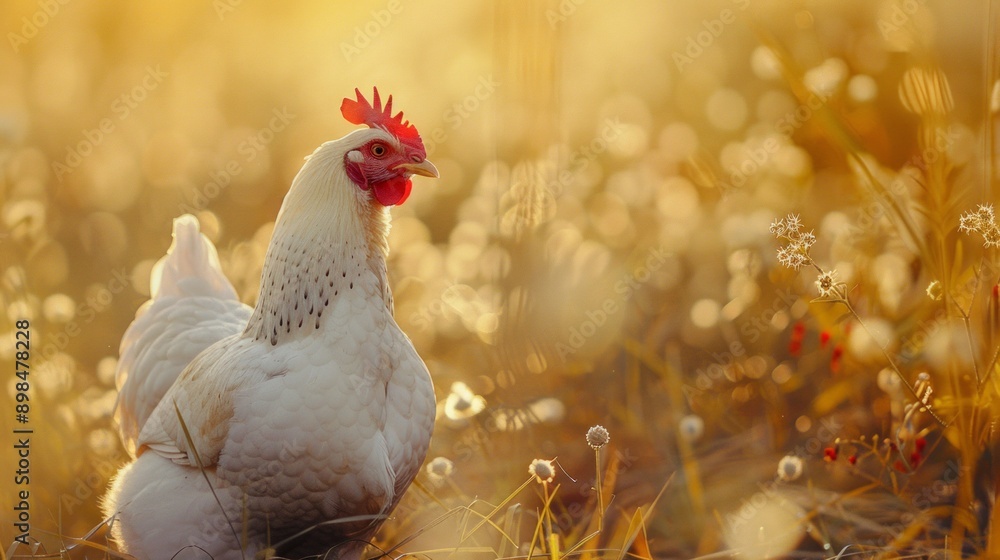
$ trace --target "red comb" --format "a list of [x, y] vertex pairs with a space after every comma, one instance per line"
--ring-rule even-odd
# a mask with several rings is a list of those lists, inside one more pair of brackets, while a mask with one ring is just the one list
[[381, 128], [397, 137], [399, 141], [424, 153], [424, 147], [422, 141], [415, 127], [404, 120], [402, 111], [393, 116], [391, 115], [392, 96], [390, 95], [383, 109], [378, 89], [373, 87], [373, 105], [368, 102], [356, 87], [357, 101], [345, 97], [340, 108], [345, 119], [354, 124], [365, 124], [372, 128]]

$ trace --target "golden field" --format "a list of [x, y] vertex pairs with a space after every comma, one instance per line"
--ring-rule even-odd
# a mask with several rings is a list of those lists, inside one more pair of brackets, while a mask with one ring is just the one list
[[[374, 543], [395, 558], [673, 558], [1000, 557], [1000, 517], [995, 518], [1000, 334], [1000, 236], [993, 215], [1000, 94], [1000, 3], [929, 0], [599, 2], [583, 0], [442, 1], [85, 3], [78, 0], [15, 0], [0, 6], [0, 298], [6, 318], [0, 334], [6, 389], [0, 393], [0, 542], [5, 557], [118, 557], [103, 533], [99, 503], [111, 476], [128, 458], [112, 422], [118, 342], [149, 291], [149, 271], [170, 244], [171, 219], [196, 213], [244, 302], [255, 303], [261, 266], [278, 207], [305, 155], [354, 128], [339, 115], [340, 100], [376, 85], [418, 129], [442, 178], [416, 181], [410, 200], [393, 210], [389, 265], [398, 322], [423, 356], [434, 379], [440, 411], [426, 468]], [[18, 492], [30, 490], [30, 545], [18, 545]], [[30, 428], [30, 481], [20, 481], [17, 428]], [[19, 386], [17, 337], [30, 336], [29, 386]], [[553, 482], [541, 484], [527, 470], [535, 459], [555, 460]], [[611, 441], [595, 452], [584, 436], [595, 424], [607, 428]]]

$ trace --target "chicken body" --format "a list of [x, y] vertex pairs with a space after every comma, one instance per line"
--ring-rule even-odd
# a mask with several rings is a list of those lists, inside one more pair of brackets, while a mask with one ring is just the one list
[[[219, 267], [213, 246], [198, 231], [197, 221], [189, 215], [175, 221], [174, 246], [153, 272], [151, 298], [123, 338], [118, 382], [120, 393], [118, 417], [126, 444], [137, 457], [117, 475], [104, 506], [124, 551], [141, 559], [196, 558], [241, 559], [269, 548], [288, 558], [329, 553], [331, 558], [356, 558], [413, 479], [425, 457], [433, 425], [435, 402], [428, 370], [392, 317], [392, 300], [386, 275], [388, 210], [381, 200], [401, 201], [399, 182], [416, 173], [436, 176], [433, 166], [412, 154], [390, 131], [374, 127], [322, 145], [302, 167], [282, 205], [264, 265], [259, 300], [254, 310], [239, 303]], [[376, 144], [400, 151], [407, 161], [390, 187], [356, 181], [346, 167]]]

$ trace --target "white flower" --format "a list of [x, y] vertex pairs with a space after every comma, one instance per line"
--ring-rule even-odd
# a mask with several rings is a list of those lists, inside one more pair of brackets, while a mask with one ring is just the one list
[[454, 465], [452, 461], [442, 456], [436, 457], [427, 464], [425, 468], [428, 475], [434, 482], [441, 482], [450, 477], [454, 471]]
[[806, 264], [806, 257], [800, 250], [800, 246], [796, 244], [792, 244], [787, 247], [778, 248], [777, 256], [779, 263], [790, 268], [797, 269]]
[[817, 288], [821, 297], [829, 298], [830, 297], [838, 296], [837, 290], [838, 284], [836, 280], [837, 270], [830, 270], [819, 275], [815, 282]]
[[1000, 229], [995, 220], [995, 213], [992, 205], [984, 205], [980, 204], [975, 211], [968, 212], [960, 216], [959, 225], [959, 231], [967, 233], [976, 232], [980, 233], [984, 238], [984, 246], [988, 248], [991, 247], [1000, 247]]
[[808, 252], [808, 251], [816, 241], [816, 237], [813, 231], [809, 230], [811, 231], [800, 234], [796, 239], [797, 246], [801, 247], [803, 252]]
[[967, 213], [960, 216], [959, 227], [959, 231], [968, 233], [979, 230], [981, 222], [978, 216], [972, 213]]
[[795, 214], [790, 214], [786, 217], [785, 222], [786, 228], [788, 233], [798, 233], [802, 225], [799, 215]]
[[793, 455], [785, 455], [779, 462], [777, 472], [779, 478], [783, 481], [789, 482], [797, 479], [802, 475], [803, 469], [803, 463], [801, 458]]
[[600, 425], [595, 425], [589, 429], [586, 435], [586, 440], [589, 446], [595, 449], [599, 449], [606, 445], [610, 440], [610, 436], [607, 429]]
[[990, 227], [984, 229], [982, 232], [984, 239], [984, 246], [988, 248], [991, 247], [1000, 247], [1000, 228], [998, 228], [996, 224], [990, 224]]
[[529, 465], [528, 473], [534, 477], [538, 483], [547, 483], [553, 481], [555, 473], [554, 466], [550, 460], [536, 459]]
[[679, 433], [684, 439], [690, 442], [694, 442], [701, 438], [704, 431], [704, 420], [698, 415], [691, 414], [685, 416], [680, 420], [679, 427]]
[[977, 209], [975, 214], [981, 223], [993, 223], [995, 219], [994, 209], [992, 205], [986, 205], [980, 204]]
[[452, 384], [450, 393], [446, 399], [444, 406], [444, 412], [447, 417], [452, 420], [459, 420], [469, 418], [478, 414], [484, 410], [486, 405], [485, 399], [481, 396], [477, 395], [465, 384], [461, 382], [456, 382]]
[[777, 237], [781, 237], [785, 233], [786, 229], [786, 225], [783, 219], [775, 219], [770, 225], [769, 231], [773, 235]]

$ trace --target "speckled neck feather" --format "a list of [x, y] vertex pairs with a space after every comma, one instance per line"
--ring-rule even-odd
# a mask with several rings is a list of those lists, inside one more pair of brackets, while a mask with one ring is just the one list
[[283, 203], [265, 259], [261, 280], [259, 298], [244, 335], [276, 345], [287, 338], [307, 336], [320, 329], [323, 312], [337, 298], [374, 290], [381, 293], [387, 307], [392, 311], [392, 300], [386, 276], [387, 237], [390, 224], [388, 209], [368, 199], [368, 192], [360, 190], [346, 175], [342, 162], [347, 150], [345, 139], [324, 144], [308, 160], [296, 177]]

